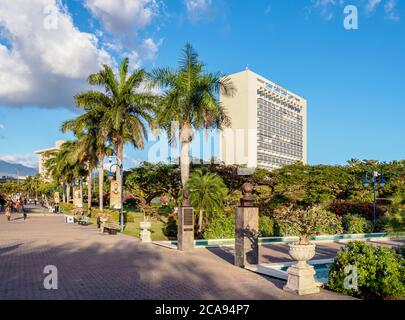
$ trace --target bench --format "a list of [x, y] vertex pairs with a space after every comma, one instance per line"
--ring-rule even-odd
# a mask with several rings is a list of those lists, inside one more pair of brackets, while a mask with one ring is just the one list
[[90, 220], [90, 218], [88, 217], [83, 217], [79, 219], [78, 218], [77, 222], [80, 226], [81, 225], [87, 226]]
[[121, 227], [119, 223], [115, 222], [109, 222], [105, 223], [102, 223], [101, 226], [101, 233], [107, 232], [111, 235], [116, 235], [118, 231], [121, 231]]
[[74, 223], [75, 221], [75, 220], [74, 216], [68, 215], [64, 215], [65, 223]]

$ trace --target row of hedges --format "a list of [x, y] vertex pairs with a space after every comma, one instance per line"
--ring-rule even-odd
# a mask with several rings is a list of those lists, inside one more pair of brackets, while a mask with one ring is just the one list
[[[373, 224], [366, 219], [358, 215], [349, 214], [342, 217], [340, 217], [326, 210], [325, 211], [326, 218], [333, 222], [326, 226], [321, 224], [317, 227], [320, 234], [330, 235], [343, 233], [350, 234], [368, 233], [373, 232]], [[215, 217], [205, 229], [204, 234], [204, 239], [234, 238], [235, 234], [235, 219], [234, 214], [228, 215], [222, 214], [222, 215]], [[260, 216], [259, 223], [259, 233], [260, 237], [285, 236], [299, 236], [299, 231], [295, 229], [293, 225], [279, 222], [275, 219], [267, 216]], [[384, 231], [384, 222], [381, 217], [377, 222], [377, 231]], [[171, 221], [170, 227], [172, 236], [175, 234], [173, 229], [178, 227]]]

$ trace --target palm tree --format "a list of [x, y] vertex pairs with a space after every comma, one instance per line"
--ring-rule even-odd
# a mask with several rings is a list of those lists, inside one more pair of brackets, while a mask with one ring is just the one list
[[106, 137], [101, 133], [100, 123], [104, 114], [103, 109], [96, 107], [85, 107], [86, 112], [73, 120], [67, 121], [62, 124], [61, 128], [63, 132], [70, 130], [78, 137], [78, 147], [75, 151], [76, 157], [80, 157], [82, 161], [86, 161], [88, 169], [88, 210], [90, 211], [92, 204], [92, 176], [93, 170], [97, 167], [98, 169], [99, 183], [99, 207], [100, 211], [103, 211], [103, 196], [104, 190], [103, 186], [104, 182], [104, 159], [106, 154], [109, 153], [109, 148], [106, 144]]
[[187, 183], [187, 187], [190, 193], [190, 200], [193, 207], [199, 211], [198, 231], [201, 235], [203, 229], [204, 217], [203, 218], [204, 213], [213, 213], [223, 210], [225, 197], [227, 196], [228, 190], [221, 177], [213, 173], [211, 173], [197, 169], [190, 178]]
[[[147, 126], [153, 127], [153, 122], [152, 111], [154, 106], [155, 98], [150, 92], [140, 92], [146, 80], [146, 72], [143, 70], [136, 70], [129, 75], [129, 61], [126, 57], [121, 63], [118, 70], [118, 76], [115, 75], [111, 67], [104, 65], [102, 70], [88, 77], [89, 84], [103, 87], [106, 92], [102, 92], [93, 90], [79, 94], [75, 97], [77, 106], [82, 107], [92, 107], [99, 108], [103, 113], [102, 119], [99, 123], [99, 129], [101, 134], [113, 143], [117, 157], [123, 164], [123, 150], [125, 143], [130, 142], [135, 148], [144, 149], [144, 142], [147, 137]], [[118, 168], [116, 172], [118, 182], [121, 183], [121, 173]]]
[[87, 175], [87, 171], [85, 167], [85, 163], [81, 157], [77, 156], [77, 150], [79, 149], [79, 145], [78, 141], [68, 141], [63, 144], [58, 152], [54, 152], [50, 154], [46, 154], [47, 160], [45, 163], [45, 166], [53, 179], [57, 184], [61, 183], [64, 187], [66, 183], [66, 201], [70, 203], [71, 189], [71, 185], [74, 181], [74, 180], [83, 176]]
[[159, 126], [167, 132], [169, 139], [173, 144], [176, 140], [177, 128], [178, 125], [179, 136], [178, 137], [181, 142], [181, 153], [180, 157], [181, 167], [181, 177], [183, 188], [185, 187], [189, 178], [190, 164], [190, 144], [193, 139], [193, 130], [210, 129], [221, 129], [225, 126], [230, 126], [230, 121], [219, 101], [218, 96], [220, 92], [226, 96], [232, 96], [235, 90], [230, 80], [219, 73], [209, 73], [204, 70], [205, 66], [199, 59], [198, 55], [190, 44], [187, 43], [184, 48], [179, 62], [179, 66], [177, 70], [173, 70], [169, 68], [158, 68], [153, 70], [150, 75], [151, 84], [156, 85], [166, 91], [159, 101], [157, 112], [157, 122]]

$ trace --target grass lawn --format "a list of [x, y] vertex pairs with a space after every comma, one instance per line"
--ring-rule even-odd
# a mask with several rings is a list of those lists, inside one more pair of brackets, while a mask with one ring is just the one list
[[[126, 208], [123, 210], [130, 212], [132, 217], [134, 218], [134, 222], [128, 222], [124, 230], [123, 234], [134, 237], [139, 239], [141, 230], [139, 224], [144, 218], [142, 213], [134, 209], [130, 208]], [[160, 221], [152, 220], [151, 234], [152, 240], [155, 241], [170, 240], [163, 234], [163, 229], [165, 226], [165, 221]], [[93, 217], [90, 220], [90, 224], [95, 225], [97, 224], [97, 218]], [[161, 215], [161, 219], [165, 220], [165, 214]], [[98, 209], [95, 206], [94, 209]]]
[[[141, 230], [139, 227], [139, 223], [144, 220], [143, 219], [143, 214], [141, 213], [137, 213], [133, 213], [134, 218], [134, 222], [131, 222], [127, 223], [126, 227], [123, 233], [130, 236], [133, 236], [139, 239]], [[170, 240], [163, 234], [163, 230], [162, 230], [165, 226], [164, 222], [154, 220], [153, 222], [152, 220], [151, 234], [152, 240], [156, 241], [165, 240]]]

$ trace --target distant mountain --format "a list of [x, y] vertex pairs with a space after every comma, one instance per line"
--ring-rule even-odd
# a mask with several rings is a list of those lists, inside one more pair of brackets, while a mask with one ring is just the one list
[[38, 173], [37, 169], [31, 168], [20, 164], [5, 162], [7, 161], [0, 160], [0, 177], [3, 176], [18, 176], [16, 175], [23, 176], [33, 176]]

